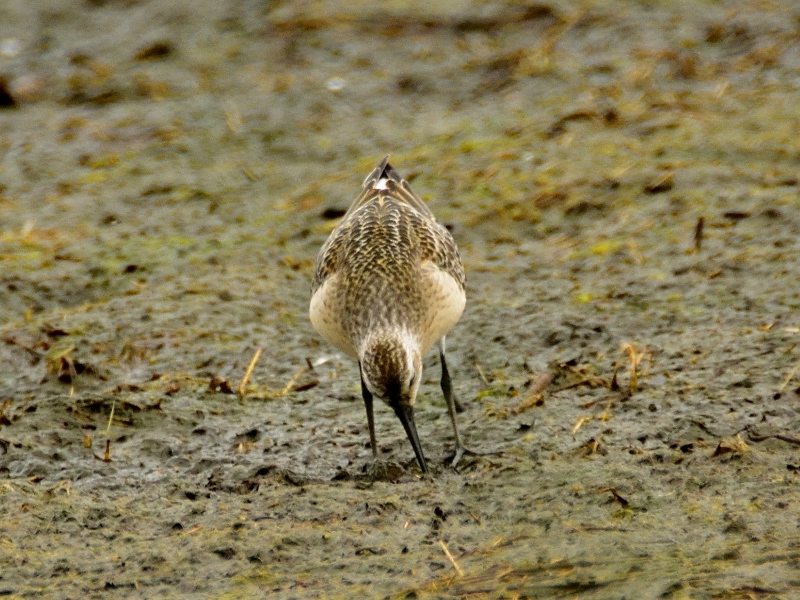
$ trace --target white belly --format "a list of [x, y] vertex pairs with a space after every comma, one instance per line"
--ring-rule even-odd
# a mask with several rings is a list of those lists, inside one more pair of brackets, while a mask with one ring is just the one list
[[331, 292], [337, 286], [338, 275], [332, 275], [316, 291], [311, 298], [309, 314], [311, 322], [314, 327], [324, 339], [352, 357], [358, 359], [357, 353], [350, 338], [345, 331], [341, 323], [341, 312], [336, 305], [334, 296]]
[[425, 296], [428, 306], [426, 313], [426, 317], [420, 332], [421, 352], [423, 357], [432, 346], [448, 332], [459, 320], [464, 310], [466, 302], [466, 297], [464, 292], [459, 286], [455, 279], [432, 263], [428, 262], [421, 266], [424, 284]]

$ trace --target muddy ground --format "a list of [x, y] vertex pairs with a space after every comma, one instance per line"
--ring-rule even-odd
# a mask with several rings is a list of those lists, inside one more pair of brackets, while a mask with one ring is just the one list
[[[800, 598], [800, 376], [800, 260], [800, 9], [790, 0], [590, 2], [193, 2], [142, 0], [9, 0], [0, 11], [0, 336], [0, 595], [23, 598], [257, 597], [296, 598]], [[376, 418], [384, 476], [374, 478], [356, 366], [316, 336], [305, 315], [315, 254], [371, 168], [386, 154], [455, 234], [468, 275], [468, 307], [448, 341], [464, 439], [474, 452], [455, 473], [443, 463], [453, 444], [434, 357], [428, 357], [417, 410], [422, 443], [435, 472], [422, 479], [401, 426], [382, 404]], [[258, 347], [264, 350], [241, 399], [234, 393]], [[542, 395], [536, 393], [546, 372], [554, 378]]]

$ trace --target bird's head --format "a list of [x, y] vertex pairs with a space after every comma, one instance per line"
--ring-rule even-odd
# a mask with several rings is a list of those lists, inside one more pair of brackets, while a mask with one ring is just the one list
[[422, 371], [420, 353], [416, 341], [408, 335], [377, 335], [371, 337], [363, 344], [360, 359], [362, 374], [368, 389], [375, 395], [381, 398], [391, 406], [395, 403], [406, 404], [413, 406], [419, 386]]
[[421, 468], [424, 473], [427, 468], [415, 426], [413, 409], [422, 374], [421, 354], [418, 343], [412, 336], [404, 334], [380, 334], [371, 336], [362, 344], [360, 355], [361, 374], [365, 385], [371, 393], [383, 399], [394, 411], [403, 425]]

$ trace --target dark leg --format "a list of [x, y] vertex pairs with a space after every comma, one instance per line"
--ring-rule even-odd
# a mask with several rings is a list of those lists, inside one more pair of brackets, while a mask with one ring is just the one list
[[[373, 396], [366, 386], [363, 379], [363, 375], [361, 375], [361, 383], [362, 393], [367, 415], [370, 440], [371, 448], [372, 446], [373, 457], [377, 459], [378, 451], [376, 440], [374, 425], [373, 406]], [[361, 374], [360, 362], [359, 364], [359, 370]]]
[[445, 338], [443, 337], [439, 342], [439, 353], [442, 370], [441, 385], [442, 391], [448, 406], [448, 410], [453, 426], [456, 446], [454, 459], [451, 467], [456, 468], [463, 456], [466, 449], [459, 434], [456, 419], [456, 403], [453, 396], [451, 378], [447, 367], [445, 355]]

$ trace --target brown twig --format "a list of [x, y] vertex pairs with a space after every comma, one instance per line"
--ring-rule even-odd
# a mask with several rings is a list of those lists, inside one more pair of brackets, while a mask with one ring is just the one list
[[699, 217], [695, 228], [694, 237], [694, 243], [693, 252], [700, 252], [702, 247], [704, 224], [704, 217]]
[[614, 500], [622, 506], [626, 508], [629, 506], [629, 501], [620, 495], [617, 490], [612, 487], [602, 487], [597, 491], [601, 493], [608, 492], [612, 495]]
[[590, 376], [573, 383], [565, 385], [552, 391], [551, 394], [554, 394], [583, 385], [589, 385], [593, 387], [597, 387], [607, 385], [606, 381], [603, 377], [598, 377]]
[[787, 434], [779, 433], [775, 434], [759, 435], [751, 431], [749, 428], [746, 428], [748, 436], [751, 442], [758, 443], [770, 438], [774, 438], [788, 443], [800, 446], [800, 439]]
[[796, 445], [800, 445], [800, 439], [790, 436], [786, 434], [775, 434], [774, 437], [779, 440]]
[[518, 414], [534, 406], [540, 405], [543, 401], [543, 393], [547, 386], [552, 382], [553, 376], [549, 373], [543, 373], [531, 387], [526, 398], [512, 411], [517, 414]]

